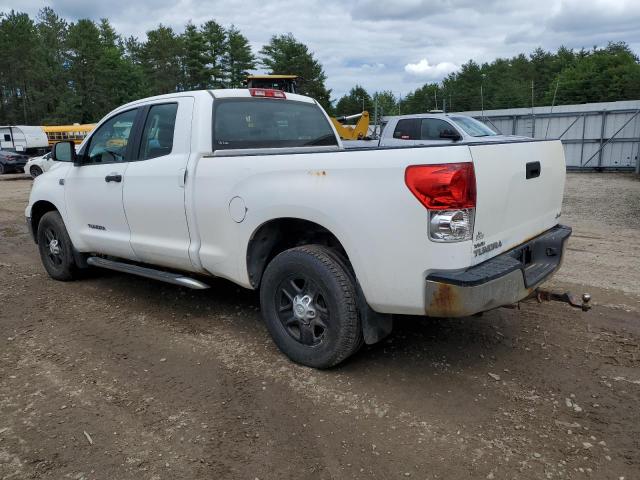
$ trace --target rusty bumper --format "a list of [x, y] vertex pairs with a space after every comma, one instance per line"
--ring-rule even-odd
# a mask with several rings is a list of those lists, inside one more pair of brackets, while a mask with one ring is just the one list
[[571, 234], [571, 228], [559, 225], [514, 248], [483, 263], [462, 271], [439, 271], [430, 273], [426, 280], [426, 315], [436, 317], [464, 317], [514, 303], [530, 296], [539, 285], [549, 278], [560, 267], [566, 241]]

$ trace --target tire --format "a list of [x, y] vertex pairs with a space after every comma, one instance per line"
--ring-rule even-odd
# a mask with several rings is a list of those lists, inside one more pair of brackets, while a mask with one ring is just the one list
[[78, 269], [74, 257], [73, 246], [61, 216], [57, 211], [52, 211], [46, 213], [41, 219], [38, 225], [37, 234], [38, 246], [42, 263], [45, 269], [51, 278], [61, 281], [69, 281], [78, 278]]
[[0, 175], [2, 175], [6, 173], [6, 169], [4, 165], [5, 164], [0, 163]]
[[36, 166], [32, 166], [30, 169], [29, 174], [30, 172], [31, 177], [35, 178], [43, 173], [42, 169], [40, 167]]
[[352, 276], [336, 254], [326, 247], [317, 245], [309, 245], [289, 249], [279, 254], [269, 263], [262, 278], [260, 290], [261, 309], [266, 325], [278, 348], [294, 362], [311, 367], [323, 369], [337, 365], [355, 352], [361, 344], [362, 330], [357, 307], [357, 294]]

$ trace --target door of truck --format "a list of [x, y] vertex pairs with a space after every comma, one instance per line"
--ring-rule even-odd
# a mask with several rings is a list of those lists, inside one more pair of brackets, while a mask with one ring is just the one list
[[190, 238], [185, 209], [185, 185], [187, 166], [191, 150], [191, 126], [194, 102], [193, 97], [178, 97], [155, 101], [142, 107], [142, 125], [140, 139], [136, 143], [134, 157], [127, 168], [123, 195], [124, 207], [131, 232], [130, 243], [137, 257], [143, 262], [186, 270], [192, 269], [189, 253]]
[[82, 250], [131, 259], [136, 259], [129, 241], [130, 233], [122, 202], [124, 177], [132, 151], [130, 140], [138, 122], [139, 109], [133, 108], [110, 117], [97, 128], [80, 153], [81, 164], [70, 168], [64, 180], [67, 213], [68, 229], [78, 236], [78, 244]]

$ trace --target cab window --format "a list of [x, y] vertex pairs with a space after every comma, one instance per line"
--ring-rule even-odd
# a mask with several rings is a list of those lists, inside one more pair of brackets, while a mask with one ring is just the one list
[[397, 124], [393, 134], [393, 138], [405, 140], [416, 140], [420, 139], [420, 119], [400, 119]]
[[439, 119], [431, 118], [422, 119], [421, 126], [421, 140], [442, 140], [441, 134], [445, 131], [455, 131], [454, 127], [447, 122]]
[[228, 149], [274, 148], [315, 146], [337, 146], [337, 139], [329, 122], [317, 104], [279, 99], [275, 100], [265, 99], [226, 99], [215, 102], [213, 144], [215, 150]]
[[168, 155], [172, 152], [177, 111], [178, 107], [177, 103], [153, 105], [148, 112], [143, 131], [139, 158], [145, 160]]
[[92, 136], [89, 143], [83, 163], [88, 164], [98, 164], [122, 162], [126, 161], [126, 155], [127, 147], [137, 113], [137, 109], [133, 109], [119, 114], [109, 119], [98, 128]]

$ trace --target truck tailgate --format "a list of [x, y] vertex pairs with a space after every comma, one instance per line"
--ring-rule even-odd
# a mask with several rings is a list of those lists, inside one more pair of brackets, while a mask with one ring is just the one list
[[470, 145], [470, 150], [474, 165], [477, 189], [477, 198], [472, 257], [472, 265], [480, 263], [518, 245], [558, 224], [561, 210], [566, 170], [563, 147], [560, 141], [531, 141], [498, 144]]

